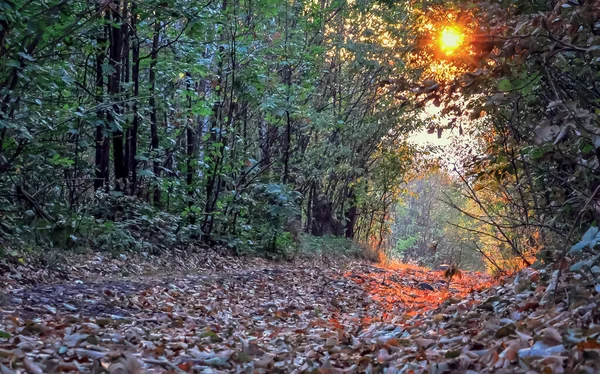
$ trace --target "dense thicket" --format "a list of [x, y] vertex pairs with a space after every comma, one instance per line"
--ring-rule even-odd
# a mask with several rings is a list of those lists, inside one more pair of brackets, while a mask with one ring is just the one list
[[[600, 44], [600, 5], [597, 1], [561, 2], [521, 4], [509, 8], [514, 17], [501, 28], [490, 21], [493, 29], [498, 35], [497, 57], [503, 62], [501, 71], [491, 67], [487, 79], [474, 78], [472, 84], [477, 86], [491, 79], [496, 80], [495, 88], [487, 90], [489, 97], [473, 109], [488, 111], [489, 138], [485, 136], [487, 157], [474, 158], [471, 164], [474, 177], [472, 195], [475, 199], [479, 191], [494, 190], [497, 204], [488, 209], [490, 219], [495, 223], [507, 246], [518, 256], [527, 257], [528, 250], [531, 254], [543, 249], [543, 254], [552, 257], [550, 250], [554, 249], [562, 254], [570, 240], [578, 240], [582, 231], [598, 221], [598, 186], [599, 124], [597, 115], [600, 111], [600, 61], [598, 53]], [[499, 8], [492, 8], [492, 13], [501, 12]]]
[[404, 135], [412, 129], [400, 97], [386, 85], [405, 73], [397, 43], [405, 10], [368, 1], [181, 0], [17, 1], [0, 2], [0, 206], [1, 235], [53, 246], [79, 245], [140, 246], [149, 229], [165, 247], [186, 240], [209, 243], [222, 240], [241, 250], [286, 248], [301, 231], [317, 235], [332, 234], [381, 242], [389, 209], [409, 162]]
[[[475, 141], [461, 153], [461, 159], [454, 172], [463, 186], [463, 196], [471, 200], [477, 209], [468, 211], [453, 203], [465, 215], [482, 223], [487, 229], [477, 230], [481, 236], [495, 239], [497, 245], [484, 247], [488, 257], [508, 252], [523, 264], [533, 263], [535, 253], [547, 259], [564, 256], [571, 243], [578, 241], [584, 231], [598, 223], [600, 134], [600, 21], [600, 2], [591, 0], [574, 1], [481, 1], [475, 6], [470, 2], [434, 3], [419, 15], [422, 26], [432, 17], [443, 17], [444, 12], [453, 14], [452, 23], [459, 25], [465, 34], [465, 49], [451, 57], [452, 69], [444, 69], [454, 78], [439, 82], [421, 96], [424, 101], [445, 104], [444, 111], [452, 117], [447, 127], [463, 132], [463, 126], [477, 119], [477, 126], [470, 126], [470, 139]], [[424, 43], [425, 57], [433, 61], [435, 56]], [[430, 69], [427, 74], [433, 76], [441, 69]]]

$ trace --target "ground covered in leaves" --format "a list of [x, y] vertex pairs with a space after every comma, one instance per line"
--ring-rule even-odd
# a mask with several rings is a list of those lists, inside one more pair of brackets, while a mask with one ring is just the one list
[[[23, 264], [5, 267], [2, 277], [6, 280], [0, 304], [0, 373], [30, 372], [34, 373], [75, 372], [112, 373], [364, 373], [422, 373], [534, 372], [555, 373], [579, 371], [596, 374], [600, 369], [598, 290], [583, 285], [571, 289], [556, 280], [556, 272], [525, 270], [513, 281], [493, 285], [485, 275], [464, 273], [448, 284], [442, 273], [409, 266], [388, 268], [362, 263], [333, 264], [327, 260], [292, 264], [234, 260], [212, 256], [212, 262], [204, 267], [197, 263], [193, 272], [183, 262], [176, 273], [167, 276], [145, 271], [141, 258], [129, 278], [110, 270], [133, 261], [126, 258], [107, 259], [94, 254], [78, 266], [73, 264], [58, 276], [52, 272], [44, 273], [46, 285], [35, 285], [34, 268]], [[104, 277], [91, 276], [103, 270]]]

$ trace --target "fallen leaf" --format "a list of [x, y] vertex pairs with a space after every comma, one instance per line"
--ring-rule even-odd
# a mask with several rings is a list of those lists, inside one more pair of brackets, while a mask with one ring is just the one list
[[435, 341], [431, 339], [422, 338], [418, 338], [414, 340], [416, 344], [419, 348], [427, 348], [435, 344]]
[[44, 374], [44, 370], [39, 366], [32, 361], [29, 357], [26, 357], [23, 361], [24, 366], [28, 373], [33, 374]]
[[547, 327], [541, 331], [542, 341], [547, 344], [551, 346], [561, 344], [562, 342], [562, 337], [561, 335], [555, 328], [551, 327]]
[[107, 355], [107, 352], [102, 352], [91, 350], [81, 348], [77, 348], [76, 350], [75, 348], [75, 352], [79, 357], [83, 358], [87, 358], [92, 360], [96, 360], [101, 359]]

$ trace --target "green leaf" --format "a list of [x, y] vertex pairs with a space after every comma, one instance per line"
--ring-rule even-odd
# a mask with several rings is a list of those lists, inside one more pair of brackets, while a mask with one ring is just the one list
[[275, 184], [269, 184], [267, 187], [267, 192], [272, 194], [276, 193], [280, 193], [281, 192], [281, 188], [279, 185]]
[[589, 243], [590, 242], [586, 242], [580, 241], [580, 242], [572, 246], [569, 252], [570, 253], [574, 254], [576, 253], [580, 253]]
[[570, 267], [570, 271], [576, 272], [581, 270], [585, 266], [586, 266], [588, 261], [586, 260], [582, 260], [584, 261], [580, 261], [574, 264]]
[[143, 169], [145, 170], [141, 170], [138, 175], [141, 177], [155, 177], [155, 175], [153, 171], [148, 169]]
[[498, 84], [498, 89], [502, 91], [509, 91], [512, 89], [512, 85], [509, 79], [502, 79]]
[[0, 339], [9, 339], [11, 336], [11, 334], [2, 330], [0, 330]]
[[583, 145], [582, 151], [585, 155], [586, 154], [590, 153], [594, 151], [594, 147], [593, 145], [588, 143], [584, 147]]
[[582, 241], [584, 241], [591, 242], [597, 235], [599, 231], [599, 228], [594, 226], [591, 226], [582, 237]]
[[24, 52], [19, 52], [18, 55], [22, 58], [29, 61], [34, 61], [33, 57], [30, 55]]

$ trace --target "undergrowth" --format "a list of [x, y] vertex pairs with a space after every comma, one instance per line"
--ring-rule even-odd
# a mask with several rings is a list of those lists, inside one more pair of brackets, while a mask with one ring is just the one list
[[[206, 247], [201, 240], [202, 232], [200, 226], [184, 212], [179, 214], [161, 211], [137, 198], [116, 193], [97, 193], [92, 201], [83, 208], [69, 213], [56, 214], [56, 222], [50, 223], [24, 211], [20, 218], [3, 222], [3, 230], [0, 236], [0, 257], [16, 259], [25, 257], [47, 267], [59, 269], [65, 253], [81, 253], [91, 251], [105, 252], [116, 256], [129, 252], [140, 252], [154, 255], [178, 249], [196, 249]], [[212, 243], [213, 247], [223, 248], [227, 253], [243, 256], [257, 256], [280, 260], [289, 260], [319, 256], [353, 258], [361, 258], [376, 261], [377, 256], [375, 252], [346, 238], [330, 236], [317, 237], [282, 228], [283, 219], [276, 217], [268, 223], [260, 226], [244, 228], [238, 232], [221, 237]]]
[[298, 256], [302, 257], [323, 256], [343, 256], [349, 258], [359, 258], [375, 262], [379, 260], [377, 251], [367, 246], [359, 244], [347, 238], [343, 237], [327, 236], [319, 237], [308, 235], [303, 235], [300, 240], [298, 252]]

